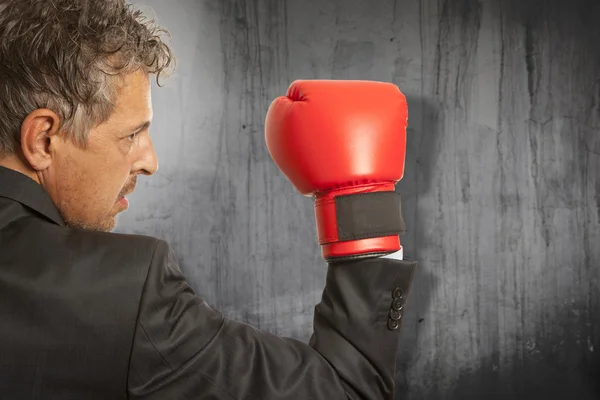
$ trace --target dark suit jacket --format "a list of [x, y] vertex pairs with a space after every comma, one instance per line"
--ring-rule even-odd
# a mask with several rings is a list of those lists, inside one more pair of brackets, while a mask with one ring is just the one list
[[0, 167], [0, 399], [161, 399], [295, 399], [393, 399], [395, 360], [399, 331], [395, 321], [401, 321], [402, 305], [408, 292], [416, 262], [373, 259], [329, 265], [322, 301], [315, 307], [314, 332], [309, 344], [259, 331], [246, 324], [227, 319], [196, 295], [180, 271], [176, 256], [166, 242], [151, 237], [84, 231], [66, 227], [53, 203], [41, 186], [22, 174]]

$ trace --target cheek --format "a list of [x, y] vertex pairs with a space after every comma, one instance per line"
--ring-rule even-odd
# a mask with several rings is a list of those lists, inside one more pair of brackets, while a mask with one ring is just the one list
[[96, 183], [96, 188], [100, 194], [101, 193], [113, 200], [115, 200], [118, 195], [129, 180], [131, 171], [125, 163], [107, 165], [98, 176]]
[[98, 162], [92, 163], [82, 166], [79, 173], [72, 177], [73, 183], [81, 201], [86, 204], [90, 212], [108, 210], [113, 206], [120, 192], [128, 179], [130, 172], [126, 162], [121, 159], [117, 160], [106, 157]]

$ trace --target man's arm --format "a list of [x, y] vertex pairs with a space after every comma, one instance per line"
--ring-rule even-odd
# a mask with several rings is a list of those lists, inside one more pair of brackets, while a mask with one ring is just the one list
[[131, 399], [255, 399], [259, 400], [282, 399], [298, 400], [373, 399], [392, 399], [394, 390], [395, 358], [404, 305], [417, 262], [375, 258], [329, 264], [326, 283], [321, 302], [315, 308], [314, 333], [308, 345], [292, 338], [281, 338], [258, 330], [246, 324], [228, 320], [194, 293], [181, 272], [172, 249], [164, 241], [159, 241], [149, 271], [142, 297], [131, 357], [128, 390]]

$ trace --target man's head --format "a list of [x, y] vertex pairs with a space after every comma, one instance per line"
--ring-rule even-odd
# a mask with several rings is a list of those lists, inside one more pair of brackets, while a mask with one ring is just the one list
[[170, 70], [175, 61], [170, 50], [161, 37], [165, 32], [121, 0], [0, 0], [0, 164], [28, 175], [44, 187], [68, 225], [85, 229], [109, 231], [115, 227], [117, 214], [128, 207], [123, 196], [133, 191], [138, 174], [151, 175], [157, 170], [158, 165], [149, 135], [149, 127], [152, 117], [150, 75], [160, 76]]

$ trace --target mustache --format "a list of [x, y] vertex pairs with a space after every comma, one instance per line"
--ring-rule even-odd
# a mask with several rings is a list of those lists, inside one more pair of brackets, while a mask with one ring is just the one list
[[119, 195], [119, 199], [126, 195], [134, 191], [137, 183], [137, 176], [135, 176], [128, 182], [127, 182], [121, 191]]

